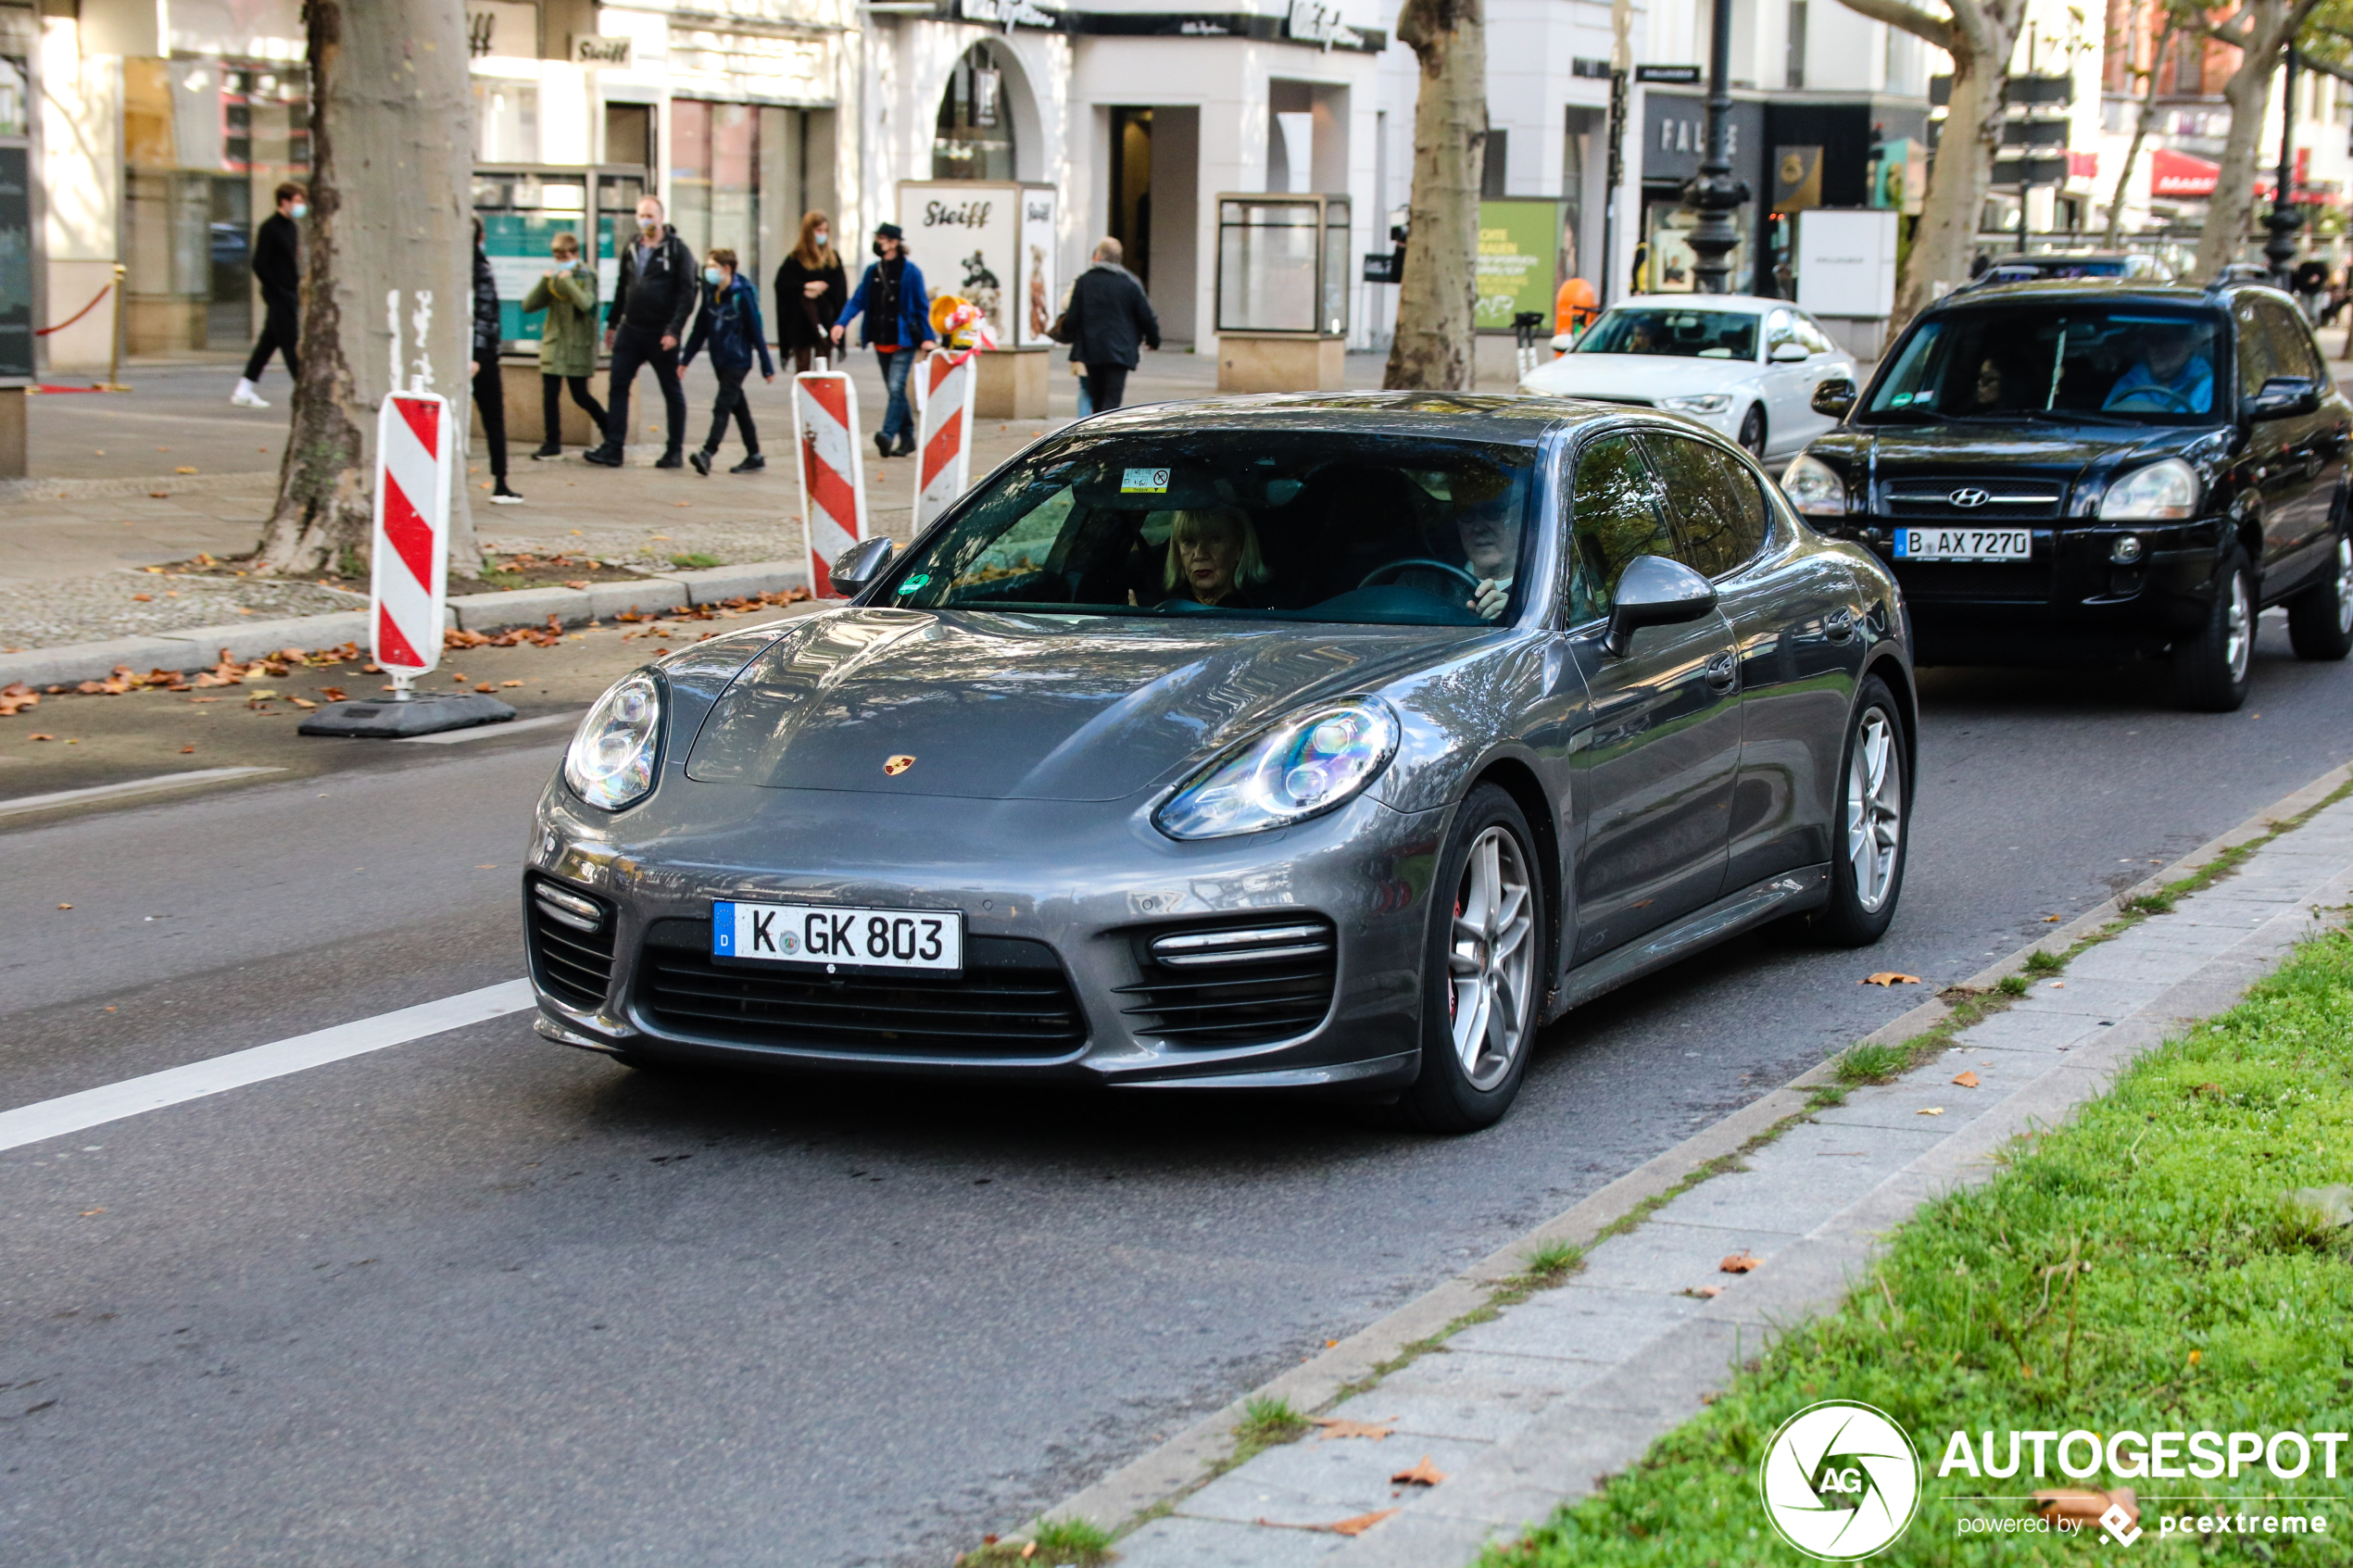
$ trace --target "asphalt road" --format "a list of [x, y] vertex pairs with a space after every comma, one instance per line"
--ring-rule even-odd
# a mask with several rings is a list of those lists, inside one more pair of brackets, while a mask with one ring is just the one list
[[[926, 1092], [899, 1085], [650, 1078], [537, 1039], [523, 1013], [0, 1154], [0, 1561], [59, 1564], [939, 1564], [1248, 1386], [1365, 1323], [1919, 999], [1856, 983], [1879, 968], [1953, 981], [2353, 756], [2353, 668], [2297, 665], [2266, 621], [2253, 703], [2232, 717], [2173, 713], [2151, 676], [1930, 671], [1919, 811], [1903, 910], [1878, 949], [1824, 953], [1765, 935], [1701, 958], [1573, 1014], [1548, 1035], [1510, 1121], [1466, 1140], [1407, 1136], [1294, 1102]], [[346, 745], [328, 770], [201, 796], [0, 825], [0, 1110], [510, 979], [522, 972], [515, 894], [525, 813], [560, 745], [561, 728], [447, 747]]]

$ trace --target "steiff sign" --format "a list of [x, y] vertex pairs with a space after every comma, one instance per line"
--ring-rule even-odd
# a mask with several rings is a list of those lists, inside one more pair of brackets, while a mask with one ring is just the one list
[[574, 34], [573, 38], [573, 63], [585, 67], [627, 70], [634, 68], [634, 37], [626, 35], [591, 35]]
[[953, 294], [971, 301], [983, 313], [991, 341], [1000, 350], [1047, 345], [1045, 332], [1061, 303], [1054, 294], [1054, 192], [1052, 187], [1004, 182], [907, 182], [899, 185], [897, 220], [932, 295]]

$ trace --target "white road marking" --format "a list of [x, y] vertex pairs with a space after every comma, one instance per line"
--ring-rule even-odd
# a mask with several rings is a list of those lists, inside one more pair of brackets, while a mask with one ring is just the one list
[[0, 802], [0, 817], [65, 805], [136, 796], [188, 785], [283, 771], [283, 767], [240, 766], [195, 770], [103, 785], [20, 797]]
[[516, 720], [422, 735], [406, 737], [400, 744], [455, 744], [558, 725], [576, 725], [581, 716], [579, 712]]
[[534, 1007], [530, 982], [520, 979], [0, 1112], [0, 1150], [9, 1149], [428, 1036]]

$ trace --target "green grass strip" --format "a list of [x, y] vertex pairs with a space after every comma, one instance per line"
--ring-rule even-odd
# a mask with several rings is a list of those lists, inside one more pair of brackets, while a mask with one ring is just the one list
[[[1951, 1431], [2353, 1430], [2353, 1227], [2334, 1227], [2292, 1205], [2290, 1191], [2353, 1181], [2353, 937], [2339, 930], [2304, 944], [2239, 1007], [2147, 1053], [2068, 1124], [2016, 1145], [1991, 1182], [1932, 1202], [1896, 1233], [1875, 1275], [1833, 1313], [1798, 1328], [1735, 1378], [1705, 1412], [1658, 1440], [1638, 1465], [1511, 1546], [1490, 1549], [1483, 1568], [1651, 1564], [1692, 1568], [1802, 1562], [1768, 1527], [1758, 1498], [1758, 1463], [1774, 1430], [1799, 1408], [1827, 1398], [1869, 1402], [1902, 1423], [1921, 1451], [1924, 1494], [1912, 1527], [1874, 1563], [2078, 1563], [2118, 1553], [2097, 1537], [1959, 1535], [1964, 1515], [2023, 1516], [2027, 1504], [1962, 1501], [1959, 1495], [2077, 1486], [2135, 1487], [2148, 1534], [2135, 1550], [2177, 1559], [2291, 1565], [2353, 1562], [2353, 1446], [2329, 1481], [2317, 1461], [2299, 1482], [2278, 1481], [2259, 1464], [2229, 1481], [2021, 1475], [2007, 1482], [1934, 1475]], [[2157, 1537], [2157, 1513], [2256, 1512], [2255, 1499], [2316, 1497], [2269, 1511], [2326, 1513], [2326, 1537]]]

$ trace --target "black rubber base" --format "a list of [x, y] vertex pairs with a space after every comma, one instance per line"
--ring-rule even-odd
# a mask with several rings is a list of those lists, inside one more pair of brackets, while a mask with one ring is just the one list
[[357, 738], [402, 738], [508, 721], [517, 717], [514, 709], [495, 697], [478, 693], [421, 696], [407, 701], [342, 701], [323, 707], [306, 718], [297, 729], [301, 734]]

